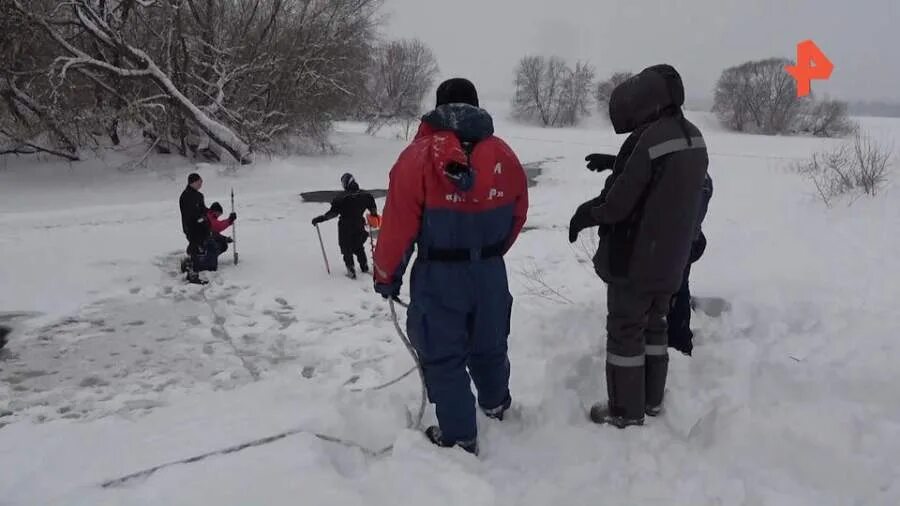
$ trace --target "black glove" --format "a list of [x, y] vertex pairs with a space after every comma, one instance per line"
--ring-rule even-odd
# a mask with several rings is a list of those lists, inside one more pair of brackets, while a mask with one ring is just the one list
[[691, 246], [689, 261], [691, 263], [698, 261], [703, 255], [707, 246], [707, 240], [705, 236], [701, 230], [698, 239], [693, 242]]
[[612, 170], [617, 156], [606, 154], [594, 153], [586, 156], [584, 160], [588, 162], [586, 166], [589, 170], [597, 172], [602, 172], [606, 170]]
[[569, 242], [574, 243], [577, 239], [578, 235], [583, 229], [599, 225], [599, 223], [593, 215], [591, 211], [599, 205], [598, 199], [593, 199], [580, 205], [571, 219], [569, 227]]
[[375, 282], [374, 289], [379, 294], [385, 299], [391, 298], [395, 299], [399, 296], [402, 283], [402, 278], [389, 283], [383, 283]]
[[229, 220], [229, 221], [233, 222], [235, 221], [237, 216], [235, 212], [231, 212], [228, 218]]
[[225, 242], [228, 243], [232, 243], [234, 242], [233, 238], [225, 236]]
[[315, 217], [312, 221], [312, 225], [315, 226], [324, 221], [325, 221], [323, 217], [321, 216], [317, 216], [319, 217]]

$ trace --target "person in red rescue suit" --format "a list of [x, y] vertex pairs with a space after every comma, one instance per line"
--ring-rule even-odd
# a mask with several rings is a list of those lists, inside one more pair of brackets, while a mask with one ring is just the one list
[[415, 248], [417, 257], [412, 270], [407, 329], [423, 368], [429, 400], [435, 404], [439, 426], [428, 427], [426, 435], [432, 443], [444, 447], [458, 446], [474, 454], [478, 454], [475, 401], [470, 386], [470, 374], [478, 392], [478, 405], [489, 418], [501, 419], [511, 404], [509, 385], [510, 366], [507, 349], [512, 303], [503, 256], [516, 240], [526, 220], [528, 201], [526, 174], [513, 150], [494, 134], [492, 117], [479, 106], [476, 88], [470, 81], [456, 77], [441, 84], [437, 91], [437, 108], [424, 116], [414, 141], [403, 151], [390, 173], [390, 182], [380, 235], [374, 255], [375, 290], [385, 298], [398, 297], [406, 267]]
[[214, 202], [207, 212], [207, 220], [210, 226], [210, 239], [215, 242], [216, 248], [219, 255], [227, 251], [229, 243], [233, 242], [232, 238], [222, 235], [222, 233], [234, 223], [236, 219], [236, 213], [231, 213], [226, 220], [219, 220], [224, 211], [222, 207], [218, 202]]

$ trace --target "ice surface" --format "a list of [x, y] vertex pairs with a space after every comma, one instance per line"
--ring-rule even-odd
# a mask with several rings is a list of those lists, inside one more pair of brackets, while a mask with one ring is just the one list
[[[505, 423], [479, 419], [482, 457], [435, 448], [407, 427], [407, 412], [417, 408], [419, 388], [415, 374], [377, 393], [352, 391], [390, 381], [413, 365], [394, 332], [387, 307], [367, 281], [326, 275], [311, 220], [327, 206], [301, 202], [298, 193], [339, 187], [339, 175], [350, 170], [363, 187], [382, 187], [402, 144], [390, 136], [366, 137], [357, 124], [340, 125], [337, 156], [262, 160], [234, 171], [219, 165], [186, 165], [165, 157], [151, 158], [149, 169], [124, 172], [111, 160], [73, 164], [12, 158], [0, 164], [0, 310], [42, 313], [20, 323], [0, 362], [0, 505], [380, 505], [603, 504], [900, 505], [900, 368], [899, 200], [893, 187], [876, 198], [825, 209], [807, 183], [789, 170], [790, 163], [833, 141], [798, 138], [749, 136], [721, 132], [708, 117], [689, 114], [706, 133], [716, 191], [704, 229], [710, 245], [691, 275], [695, 295], [725, 298], [732, 307], [718, 317], [697, 313], [694, 358], [672, 353], [665, 415], [642, 427], [623, 431], [591, 425], [585, 407], [605, 397], [604, 361], [605, 293], [581, 247], [568, 245], [565, 226], [576, 205], [598, 194], [603, 178], [584, 169], [583, 155], [598, 151], [615, 152], [622, 140], [600, 121], [582, 129], [545, 130], [513, 125], [498, 114], [497, 129], [525, 162], [543, 162], [539, 184], [532, 189], [528, 228], [507, 258], [515, 303], [510, 344], [515, 411]], [[241, 264], [233, 267], [227, 254], [207, 287], [184, 285], [177, 277], [177, 259], [184, 246], [176, 202], [188, 172], [200, 171], [208, 204], [236, 188]], [[137, 471], [298, 428], [302, 432], [258, 447], [164, 469], [121, 487], [102, 489], [99, 483]], [[329, 434], [375, 450], [393, 444], [393, 451], [381, 457], [316, 438], [313, 433]], [[900, 121], [862, 120], [865, 128], [890, 137], [900, 135]], [[335, 225], [320, 226], [332, 266], [339, 265]]]

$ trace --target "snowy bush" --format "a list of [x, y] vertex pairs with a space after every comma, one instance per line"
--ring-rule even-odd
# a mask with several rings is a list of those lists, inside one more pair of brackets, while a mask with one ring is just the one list
[[848, 103], [835, 100], [816, 100], [811, 97], [797, 97], [796, 81], [784, 70], [786, 66], [794, 64], [790, 60], [778, 58], [749, 62], [725, 70], [716, 85], [713, 111], [724, 126], [735, 131], [773, 135], [778, 134], [803, 133], [824, 137], [842, 137], [852, 134], [856, 129], [856, 124], [848, 118]]
[[793, 64], [789, 59], [773, 58], [764, 60], [749, 62], [725, 70], [716, 85], [713, 111], [723, 125], [735, 131], [768, 134], [783, 134], [791, 131], [804, 107], [804, 100], [798, 97], [795, 80], [784, 70], [785, 66]]
[[361, 111], [368, 123], [367, 133], [373, 134], [388, 123], [399, 122], [408, 125], [420, 116], [423, 102], [427, 93], [431, 90], [439, 70], [436, 59], [431, 50], [419, 39], [410, 39], [385, 42], [377, 46], [372, 56], [367, 75], [365, 102], [361, 106]]
[[857, 132], [852, 140], [833, 149], [814, 153], [811, 159], [802, 163], [797, 166], [798, 171], [810, 179], [815, 186], [818, 194], [825, 204], [829, 206], [839, 197], [855, 193], [871, 196], [875, 196], [887, 182], [893, 154], [893, 148], [885, 145], [864, 134]]
[[854, 133], [858, 130], [858, 125], [848, 117], [848, 104], [842, 101], [826, 99], [809, 101], [806, 105], [805, 110], [798, 116], [798, 131], [819, 137], [845, 137]]
[[20, 152], [45, 151], [75, 159], [79, 150], [106, 141], [118, 145], [120, 133], [140, 132], [150, 145], [163, 152], [204, 155], [215, 158], [226, 152], [241, 162], [250, 162], [252, 152], [271, 149], [280, 139], [296, 136], [324, 141], [333, 119], [351, 108], [365, 86], [365, 69], [374, 39], [380, 0], [231, 0], [227, 2], [204, 0], [71, 0], [3, 0], [0, 7], [4, 36], [0, 44], [0, 59], [11, 64], [0, 69], [0, 150]]
[[608, 109], [610, 98], [614, 89], [621, 84], [633, 76], [633, 72], [616, 72], [607, 79], [598, 83], [595, 90], [595, 99], [599, 110], [601, 114], [608, 114]]
[[594, 77], [594, 70], [589, 64], [578, 62], [573, 70], [559, 57], [526, 56], [520, 60], [515, 73], [515, 94], [513, 100], [513, 114], [516, 119], [527, 121], [535, 121], [544, 126], [558, 127], [575, 125], [590, 113], [590, 103]]

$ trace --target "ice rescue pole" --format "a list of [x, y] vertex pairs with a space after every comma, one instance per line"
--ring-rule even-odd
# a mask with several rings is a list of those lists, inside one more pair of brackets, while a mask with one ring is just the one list
[[318, 224], [315, 225], [315, 226], [320, 244], [321, 249], [326, 268], [326, 272], [330, 275], [330, 269], [328, 261], [327, 256], [321, 234]]
[[[236, 226], [234, 222], [232, 222], [232, 229], [233, 251], [233, 257], [234, 265], [238, 265], [239, 257], [237, 249], [236, 230]], [[231, 212], [234, 213], [235, 211], [234, 196], [234, 191], [232, 187], [231, 192]]]

